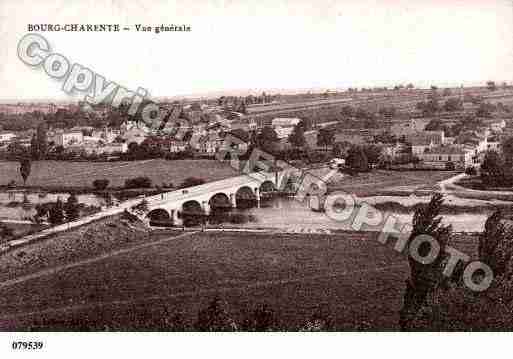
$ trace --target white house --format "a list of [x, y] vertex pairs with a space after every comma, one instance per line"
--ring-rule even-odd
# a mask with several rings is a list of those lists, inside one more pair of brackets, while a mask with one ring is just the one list
[[70, 131], [66, 131], [60, 130], [53, 133], [49, 139], [51, 141], [57, 146], [67, 147], [83, 143], [84, 137], [82, 131], [76, 130]]
[[14, 132], [0, 131], [0, 142], [6, 142], [10, 141], [15, 138], [16, 138], [16, 134]]
[[418, 154], [419, 159], [426, 165], [436, 168], [444, 168], [448, 163], [452, 162], [457, 169], [463, 169], [473, 165], [474, 150], [469, 147], [461, 145], [449, 145], [447, 146], [439, 146], [430, 148], [423, 153]]
[[275, 127], [293, 127], [298, 124], [301, 120], [302, 119], [296, 118], [276, 118], [272, 120], [272, 126]]

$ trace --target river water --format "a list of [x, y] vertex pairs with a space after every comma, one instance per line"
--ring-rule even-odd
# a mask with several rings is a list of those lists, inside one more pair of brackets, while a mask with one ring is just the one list
[[[246, 228], [270, 227], [299, 232], [305, 231], [330, 230], [340, 229], [347, 230], [353, 229], [350, 221], [341, 222], [331, 219], [326, 213], [312, 210], [306, 203], [298, 201], [293, 197], [275, 197], [262, 201], [260, 208], [233, 209], [230, 213], [238, 213], [252, 219], [237, 225]], [[511, 204], [511, 202], [493, 200], [491, 201], [461, 198], [446, 194], [444, 203], [453, 209], [443, 214], [443, 223], [452, 224], [455, 231], [462, 231], [469, 232], [482, 231], [486, 220], [496, 204], [504, 205]], [[64, 193], [50, 194], [14, 192], [0, 192], [0, 219], [25, 220], [35, 215], [34, 204], [56, 201], [58, 197], [64, 202], [70, 194]], [[379, 196], [357, 198], [356, 203], [363, 202], [376, 206], [387, 204], [387, 208], [392, 204], [392, 210], [383, 210], [377, 215], [385, 218], [391, 214], [401, 223], [410, 223], [413, 215], [413, 206], [422, 203], [426, 203], [430, 200], [430, 196], [415, 196]], [[99, 207], [105, 205], [105, 200], [101, 197], [91, 194], [83, 194], [77, 196], [80, 203]], [[223, 216], [217, 217], [217, 222], [223, 222]], [[460, 210], [464, 207], [464, 211]]]
[[[0, 193], [0, 219], [15, 220], [23, 220], [28, 219], [34, 216], [36, 212], [34, 208], [35, 205], [43, 203], [54, 202], [59, 198], [64, 202], [67, 200], [70, 195], [69, 193], [38, 193], [30, 192], [26, 193], [21, 191], [5, 191]], [[105, 199], [94, 194], [81, 194], [77, 196], [78, 201], [89, 206], [95, 206], [100, 207], [105, 205]]]
[[[248, 228], [263, 227], [281, 228], [292, 231], [305, 232], [312, 230], [353, 230], [352, 220], [338, 221], [331, 218], [325, 212], [315, 211], [309, 208], [307, 204], [290, 198], [277, 197], [262, 204], [261, 208], [252, 208], [247, 210], [255, 220], [243, 225]], [[473, 232], [482, 231], [487, 218], [493, 212], [493, 208], [489, 201], [458, 199], [447, 196], [445, 203], [456, 208], [460, 205], [466, 208], [475, 206], [475, 210], [455, 213], [442, 213], [442, 224], [452, 224], [454, 232]], [[375, 196], [357, 199], [357, 203], [361, 201], [369, 204], [371, 208], [369, 217], [379, 216], [384, 219], [391, 215], [397, 219], [398, 224], [411, 224], [414, 209], [380, 211], [372, 208], [374, 204], [395, 203], [407, 206], [412, 206], [416, 204], [429, 202], [430, 196], [417, 197], [393, 196]], [[353, 219], [360, 208], [357, 204], [353, 213]], [[489, 209], [483, 209], [482, 206], [490, 206]], [[365, 225], [360, 230], [366, 230]], [[370, 228], [371, 231], [377, 228]]]

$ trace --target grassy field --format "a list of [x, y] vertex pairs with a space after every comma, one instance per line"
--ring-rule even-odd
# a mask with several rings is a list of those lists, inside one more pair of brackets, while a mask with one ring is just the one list
[[92, 330], [169, 329], [169, 327], [149, 327], [144, 324], [148, 318], [179, 313], [188, 327], [195, 321], [198, 311], [206, 306], [216, 296], [222, 299], [229, 313], [237, 321], [241, 321], [246, 313], [261, 304], [267, 304], [279, 318], [281, 329], [297, 330], [320, 308], [327, 312], [336, 330], [397, 330], [397, 320], [408, 269], [405, 259], [390, 248], [379, 244], [372, 233], [344, 233], [332, 236], [324, 235], [233, 233], [211, 233], [192, 233], [163, 240], [112, 256], [108, 256], [7, 286], [2, 286], [0, 300], [0, 330]]
[[356, 194], [360, 196], [370, 196], [374, 194], [391, 193], [405, 193], [409, 195], [414, 191], [425, 190], [435, 190], [439, 189], [437, 185], [438, 182], [453, 176], [458, 172], [444, 171], [396, 171], [377, 170], [367, 173], [362, 173], [355, 176], [346, 176], [334, 179], [328, 186], [330, 191], [341, 190]]
[[[27, 186], [55, 187], [91, 187], [94, 179], [109, 179], [111, 187], [123, 186], [125, 179], [140, 176], [148, 176], [154, 184], [161, 185], [164, 181], [167, 185], [171, 181], [175, 186], [180, 184], [185, 178], [192, 176], [199, 177], [209, 181], [227, 178], [237, 174], [235, 170], [230, 167], [228, 163], [224, 163], [214, 160], [184, 160], [168, 161], [161, 159], [125, 162], [79, 162], [57, 161], [37, 161], [32, 163], [31, 173], [27, 182]], [[0, 185], [5, 185], [13, 179], [19, 185], [23, 183], [22, 179], [19, 173], [19, 164], [15, 162], [0, 162]]]

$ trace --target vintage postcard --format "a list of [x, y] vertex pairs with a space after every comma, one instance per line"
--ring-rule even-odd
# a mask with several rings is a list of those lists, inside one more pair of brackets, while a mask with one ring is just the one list
[[9, 351], [43, 351], [48, 343], [37, 333], [50, 332], [277, 332], [484, 332], [513, 330], [513, 2], [504, 0], [346, 0], [184, 1], [52, 0], [26, 1], [1, 0], [0, 8], [0, 331], [11, 334], [31, 332], [32, 337], [10, 337]]

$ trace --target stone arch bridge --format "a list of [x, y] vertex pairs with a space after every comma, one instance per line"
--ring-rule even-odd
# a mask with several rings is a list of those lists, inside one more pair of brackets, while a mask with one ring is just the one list
[[148, 208], [145, 214], [146, 218], [170, 219], [174, 225], [181, 225], [182, 221], [181, 214], [188, 212], [199, 211], [204, 214], [209, 214], [213, 206], [225, 206], [236, 207], [237, 203], [240, 199], [250, 197], [259, 204], [262, 197], [276, 189], [282, 189], [292, 172], [288, 171], [275, 172], [277, 173], [259, 172], [239, 176], [161, 194], [145, 198], [148, 203]]

